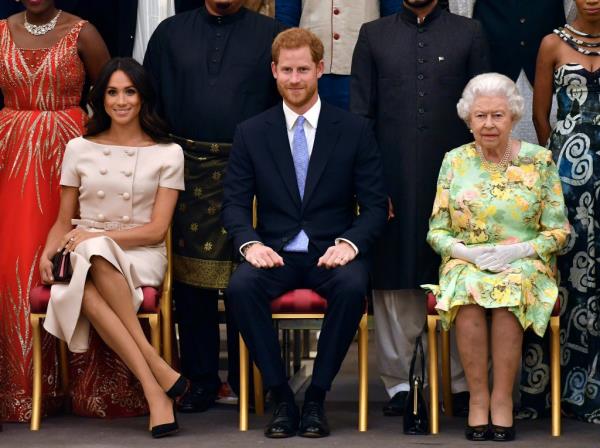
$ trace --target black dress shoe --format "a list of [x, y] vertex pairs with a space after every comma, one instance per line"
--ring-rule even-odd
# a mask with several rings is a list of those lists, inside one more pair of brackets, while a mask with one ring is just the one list
[[452, 395], [453, 416], [457, 417], [468, 418], [470, 395], [468, 391], [459, 392]]
[[408, 391], [402, 391], [396, 393], [383, 408], [383, 412], [384, 416], [402, 416], [404, 412], [406, 400], [408, 395]]
[[511, 441], [515, 439], [516, 435], [515, 425], [514, 424], [510, 427], [506, 427], [492, 424], [492, 435], [491, 440], [501, 442]]
[[187, 391], [189, 382], [182, 374], [176, 381], [170, 388], [170, 389], [166, 391], [166, 394], [170, 399], [175, 400], [181, 396]]
[[310, 401], [303, 404], [301, 420], [298, 434], [303, 437], [316, 438], [327, 437], [330, 433], [330, 431], [328, 423], [322, 403], [314, 401]]
[[191, 413], [203, 412], [212, 406], [213, 406], [217, 397], [217, 389], [194, 385], [191, 386], [178, 402], [178, 408], [180, 412]]
[[264, 431], [264, 435], [269, 438], [288, 438], [296, 435], [298, 427], [299, 415], [297, 406], [293, 403], [283, 401], [275, 405], [272, 419], [266, 427]]
[[489, 424], [473, 426], [466, 425], [465, 432], [465, 436], [467, 440], [474, 441], [485, 441], [491, 439], [491, 433], [489, 428]]

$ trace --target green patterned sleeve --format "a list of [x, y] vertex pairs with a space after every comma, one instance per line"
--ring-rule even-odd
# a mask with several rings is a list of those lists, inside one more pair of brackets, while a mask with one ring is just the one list
[[451, 156], [448, 152], [444, 158], [440, 171], [437, 184], [437, 188], [431, 216], [429, 222], [429, 230], [427, 236], [427, 243], [445, 260], [450, 257], [451, 248], [456, 243], [462, 241], [455, 237], [455, 233], [452, 229], [452, 223], [449, 209], [450, 205], [450, 188], [453, 177], [453, 173]]
[[542, 193], [541, 198], [541, 212], [539, 222], [539, 235], [530, 242], [541, 260], [547, 263], [550, 262], [551, 258], [566, 245], [570, 230], [560, 181], [557, 168], [552, 159], [551, 151], [545, 151], [543, 158], [539, 165], [541, 186]]

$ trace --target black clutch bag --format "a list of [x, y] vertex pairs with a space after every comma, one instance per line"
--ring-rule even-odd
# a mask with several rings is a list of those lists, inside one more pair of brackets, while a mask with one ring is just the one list
[[[423, 388], [423, 384], [425, 372], [425, 359], [421, 336], [419, 336], [416, 341], [413, 356], [411, 361], [409, 377], [410, 387], [406, 402], [403, 420], [403, 433], [410, 435], [425, 435], [429, 434], [429, 421], [427, 405], [424, 395]], [[419, 362], [421, 365], [421, 376], [415, 374], [415, 364]]]
[[72, 269], [70, 259], [70, 252], [66, 252], [60, 251], [55, 254], [52, 258], [52, 269], [53, 283], [69, 283], [71, 279], [72, 273]]

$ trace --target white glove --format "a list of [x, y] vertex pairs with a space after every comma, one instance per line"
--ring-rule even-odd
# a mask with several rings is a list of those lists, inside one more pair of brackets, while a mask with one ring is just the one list
[[531, 244], [526, 242], [522, 243], [518, 243], [505, 245], [498, 245], [491, 248], [491, 251], [481, 255], [476, 258], [475, 262], [478, 268], [482, 270], [487, 270], [493, 272], [500, 272], [509, 268], [511, 263], [519, 259], [533, 256], [535, 252]]
[[466, 261], [475, 265], [477, 258], [491, 252], [492, 248], [489, 246], [484, 246], [468, 247], [461, 243], [457, 243], [452, 246], [451, 251], [451, 257], [456, 259], [460, 259]]

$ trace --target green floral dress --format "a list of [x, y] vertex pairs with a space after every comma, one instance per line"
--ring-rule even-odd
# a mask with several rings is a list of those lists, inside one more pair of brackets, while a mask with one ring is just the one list
[[[540, 337], [545, 332], [558, 292], [555, 276], [555, 254], [566, 245], [569, 229], [560, 182], [551, 152], [539, 146], [522, 142], [520, 152], [504, 172], [487, 170], [483, 167], [474, 143], [466, 144], [447, 153], [441, 166], [427, 240], [432, 247], [443, 258], [439, 273], [439, 285], [421, 285], [436, 294], [438, 311], [444, 328], [448, 330], [461, 304], [477, 304], [485, 308], [506, 307], [515, 314], [524, 329], [531, 327]], [[520, 242], [530, 242], [537, 253], [537, 257], [517, 260], [511, 264], [511, 268], [499, 273], [482, 271], [469, 262], [451, 258], [451, 247], [458, 242], [471, 246], [509, 244]]]

